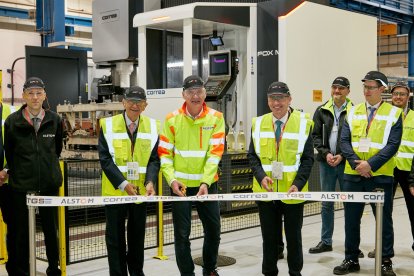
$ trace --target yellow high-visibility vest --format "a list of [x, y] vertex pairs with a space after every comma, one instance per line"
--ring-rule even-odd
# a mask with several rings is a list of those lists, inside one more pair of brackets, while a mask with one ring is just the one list
[[186, 103], [181, 108], [167, 115], [164, 125], [159, 144], [158, 152], [161, 162], [161, 169], [168, 184], [171, 184], [172, 180], [176, 179], [188, 187], [199, 187], [202, 182], [210, 185], [218, 180], [218, 165], [224, 151], [224, 142], [225, 136], [224, 125], [224, 119], [222, 113], [208, 107], [204, 103], [202, 112], [198, 118], [194, 119], [186, 114]]
[[[386, 147], [392, 126], [396, 123], [401, 114], [401, 109], [385, 102], [383, 102], [379, 107], [372, 121], [367, 134], [368, 119], [365, 103], [362, 103], [352, 108], [348, 114], [348, 123], [350, 128], [352, 147], [355, 153], [363, 160], [367, 160], [378, 153], [382, 148]], [[373, 176], [385, 175], [386, 176], [393, 176], [393, 172], [395, 165], [395, 159], [394, 157], [389, 160], [375, 172], [370, 171]], [[360, 139], [366, 137], [371, 139], [369, 151], [365, 153], [358, 151]], [[359, 175], [359, 173], [352, 169], [348, 161], [347, 160], [344, 173], [352, 175]]]
[[[275, 133], [273, 122], [273, 117], [272, 112], [252, 119], [252, 138], [255, 151], [261, 162], [263, 169], [270, 178], [272, 178], [272, 169], [271, 165], [272, 161], [279, 161], [283, 162], [283, 179], [279, 180], [273, 179], [274, 182], [272, 186], [274, 192], [287, 192], [295, 178], [300, 166], [300, 160], [313, 123], [309, 118], [309, 114], [304, 113], [294, 110], [290, 115], [285, 125], [281, 139], [278, 152], [277, 151]], [[267, 192], [261, 186], [254, 177], [253, 182], [253, 192]], [[292, 204], [303, 202], [303, 200], [281, 200], [285, 203]], [[308, 182], [302, 189], [303, 192], [308, 191]]]
[[[329, 111], [333, 116], [335, 119], [335, 114], [333, 106], [336, 104], [334, 102], [331, 97], [321, 108], [322, 109]], [[349, 100], [351, 99], [346, 98], [347, 105], [346, 105], [345, 109], [347, 112], [348, 113], [352, 106], [353, 106], [351, 101]]]
[[[127, 180], [127, 162], [138, 162], [139, 166], [139, 180], [129, 180], [130, 183], [133, 184], [139, 188], [139, 193], [144, 196], [146, 192], [144, 184], [147, 166], [151, 153], [157, 141], [158, 137], [159, 121], [140, 115], [135, 144], [133, 148], [134, 150], [133, 155], [131, 151], [132, 149], [131, 140], [128, 135], [123, 113], [112, 117], [100, 119], [100, 124], [102, 128], [104, 136], [108, 145], [109, 152], [113, 158], [114, 162]], [[126, 191], [115, 189], [103, 171], [102, 176], [102, 196], [116, 196], [127, 195]], [[114, 183], [116, 186], [122, 183]]]
[[[7, 104], [2, 103], [2, 138], [3, 140], [1, 141], [4, 141], [4, 123], [8, 116], [12, 113], [16, 111], [18, 109], [14, 106], [11, 106]], [[5, 156], [4, 157], [4, 161], [3, 166], [5, 167], [7, 162]], [[8, 182], [7, 180], [6, 183]]]
[[406, 171], [410, 171], [414, 155], [414, 110], [409, 110], [403, 121], [403, 132], [401, 142], [396, 157], [396, 165], [398, 169]]

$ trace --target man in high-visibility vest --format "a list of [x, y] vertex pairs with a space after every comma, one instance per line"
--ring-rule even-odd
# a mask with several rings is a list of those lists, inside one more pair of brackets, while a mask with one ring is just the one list
[[[253, 192], [284, 192], [288, 193], [302, 191], [308, 191], [308, 185], [307, 181], [310, 175], [314, 160], [313, 140], [311, 135], [313, 123], [309, 115], [290, 108], [292, 98], [288, 86], [282, 82], [274, 82], [269, 87], [267, 92], [268, 104], [271, 112], [252, 120], [252, 137], [249, 148], [248, 157], [254, 175], [253, 186]], [[287, 259], [289, 270], [289, 275], [299, 276], [303, 267], [302, 230], [304, 204], [304, 200], [283, 200], [281, 201], [258, 201], [259, 213], [263, 243], [262, 273], [267, 276], [278, 275], [277, 261], [278, 250], [282, 220], [284, 216], [284, 225], [287, 247]]]
[[[181, 108], [167, 115], [162, 132], [158, 151], [161, 161], [161, 169], [171, 189], [172, 195], [179, 196], [188, 196], [214, 194], [218, 194], [218, 165], [224, 151], [224, 143], [225, 135], [223, 114], [205, 105], [206, 92], [203, 81], [199, 76], [191, 75], [184, 80], [182, 95], [185, 101]], [[219, 275], [216, 270], [221, 227], [219, 203], [215, 201], [195, 202], [198, 213], [203, 225], [204, 231], [203, 260], [203, 276], [209, 276]], [[194, 275], [194, 264], [192, 258], [189, 238], [191, 229], [192, 215], [192, 201], [185, 202], [173, 202], [172, 206], [176, 261], [181, 275]]]
[[[125, 110], [122, 114], [100, 119], [101, 129], [98, 148], [100, 162], [103, 170], [102, 179], [102, 196], [149, 195], [155, 195], [154, 187], [157, 182], [160, 164], [157, 152], [159, 122], [141, 114], [147, 106], [145, 90], [137, 85], [126, 89], [124, 96], [123, 103]], [[106, 224], [106, 244], [108, 253], [109, 271], [111, 276], [120, 276], [131, 275], [143, 276], [145, 231], [146, 225], [146, 203], [124, 203], [105, 206]], [[128, 250], [126, 249], [125, 228], [125, 221], [128, 217], [127, 232]]]
[[[314, 141], [314, 146], [318, 152], [317, 159], [319, 163], [320, 179], [321, 191], [332, 192], [336, 191], [336, 184], [339, 183], [340, 190], [342, 190], [345, 161], [342, 155], [339, 141], [343, 123], [347, 113], [353, 104], [348, 97], [350, 90], [350, 84], [347, 78], [340, 76], [334, 79], [331, 88], [331, 98], [325, 103], [317, 108], [313, 117], [314, 127], [312, 134]], [[330, 251], [332, 251], [332, 237], [334, 229], [334, 202], [322, 202], [321, 216], [322, 220], [321, 240], [316, 246], [309, 249], [309, 253], [314, 254]]]
[[[10, 186], [6, 183], [8, 183], [8, 168], [7, 163], [5, 157], [3, 144], [4, 130], [4, 123], [8, 116], [16, 110], [14, 106], [11, 106], [2, 102], [2, 99], [0, 99], [0, 107], [1, 135], [2, 139], [0, 141], [0, 201], [0, 205], [3, 221], [3, 222], [7, 224], [12, 214], [11, 205], [11, 196]], [[0, 242], [3, 242], [3, 237], [0, 237]], [[10, 238], [6, 238], [6, 242], [11, 240]], [[7, 250], [13, 250], [11, 247]]]
[[[394, 177], [393, 194], [395, 194], [398, 184], [399, 184], [403, 192], [409, 217], [410, 221], [412, 237], [414, 241], [414, 198], [411, 194], [409, 188], [408, 179], [414, 154], [414, 111], [410, 109], [408, 105], [410, 95], [410, 90], [408, 86], [405, 82], [398, 82], [391, 88], [392, 102], [393, 105], [402, 109], [403, 111], [403, 132], [400, 146], [396, 156], [396, 166], [394, 169]], [[368, 257], [375, 258], [375, 250], [369, 252]], [[414, 242], [411, 247], [414, 251]]]
[[0, 175], [0, 205], [4, 222], [6, 223], [9, 215], [7, 206], [10, 206], [6, 203], [10, 201], [9, 191], [9, 186], [7, 185], [8, 179], [8, 168], [7, 163], [5, 157], [3, 144], [4, 130], [4, 123], [8, 116], [12, 113], [16, 111], [15, 107], [4, 103], [0, 100], [0, 106], [1, 136], [2, 138], [0, 142], [0, 170], [1, 168]]
[[[393, 245], [394, 239], [392, 217], [393, 175], [395, 164], [394, 156], [397, 152], [401, 140], [402, 130], [402, 118], [401, 109], [383, 101], [381, 96], [388, 84], [388, 78], [379, 71], [369, 71], [363, 80], [363, 90], [366, 101], [355, 106], [349, 111], [341, 133], [341, 147], [343, 155], [346, 159], [344, 182], [343, 188], [345, 192], [371, 192], [378, 188], [384, 189], [383, 227], [382, 240], [382, 276], [396, 275], [393, 271], [391, 259], [394, 255]], [[341, 265], [335, 267], [333, 272], [338, 275], [342, 275], [361, 270], [358, 259], [360, 240], [360, 223], [365, 203], [344, 203], [345, 215], [345, 258]]]

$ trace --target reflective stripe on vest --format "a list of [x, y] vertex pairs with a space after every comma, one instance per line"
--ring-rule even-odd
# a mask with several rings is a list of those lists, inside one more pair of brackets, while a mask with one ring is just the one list
[[[128, 130], [126, 127], [123, 113], [109, 118], [102, 118], [101, 121], [103, 134], [106, 140], [108, 151], [114, 163], [123, 175], [126, 180], [127, 178], [127, 162], [138, 162], [139, 166], [138, 169], [139, 179], [135, 180], [128, 180], [128, 182], [137, 187], [141, 195], [145, 193], [144, 181], [147, 168], [151, 153], [154, 149], [158, 139], [158, 122], [155, 120], [142, 115], [140, 119], [134, 147], [132, 146], [132, 142], [128, 134]], [[111, 183], [104, 171], [102, 174], [102, 195], [107, 196], [118, 196], [127, 195], [126, 191], [122, 191], [116, 186], [122, 183]], [[134, 149], [134, 154], [130, 151]]]
[[[15, 106], [11, 106], [3, 103], [2, 106], [2, 138], [3, 140], [1, 141], [4, 141], [4, 125], [5, 121], [10, 114], [16, 111], [16, 107]], [[3, 167], [5, 167], [7, 163], [7, 161], [4, 154], [3, 161]], [[7, 183], [8, 183], [8, 179], [4, 182]]]
[[[378, 149], [382, 149], [387, 143], [393, 124], [399, 119], [395, 116], [399, 108], [393, 107], [390, 112], [389, 116], [383, 115], [375, 115], [375, 120], [382, 121], [386, 121], [386, 125], [383, 134], [383, 140], [381, 144], [377, 143], [371, 143], [371, 147]], [[351, 133], [352, 133], [352, 127], [353, 127], [352, 123], [354, 119], [357, 120], [367, 120], [367, 119], [366, 115], [354, 115], [354, 113], [355, 107], [352, 107], [348, 117], [348, 121]], [[357, 142], [352, 142], [352, 146], [354, 147], [358, 147], [359, 145], [359, 141], [355, 141]]]
[[[261, 161], [261, 165], [267, 176], [272, 178], [271, 174], [272, 170], [271, 162], [278, 159], [283, 161], [283, 180], [278, 180], [272, 179], [276, 182], [272, 186], [274, 191], [283, 192], [287, 192], [295, 178], [300, 166], [300, 160], [307, 140], [310, 134], [312, 123], [307, 114], [293, 110], [285, 126], [278, 154], [276, 151], [276, 143], [274, 131], [268, 131], [273, 128], [273, 115], [269, 113], [253, 119], [252, 136], [255, 147], [255, 152]], [[253, 192], [266, 192], [254, 177], [253, 182]], [[303, 200], [295, 200], [291, 201], [284, 201], [284, 203], [293, 204], [303, 202]], [[308, 191], [308, 184], [306, 183], [301, 191]]]
[[[382, 103], [378, 109], [367, 134], [365, 129], [368, 127], [366, 105], [363, 103], [351, 108], [348, 118], [348, 122], [351, 133], [351, 144], [354, 152], [363, 160], [367, 160], [373, 156], [374, 156], [387, 145], [392, 127], [398, 120], [402, 110], [387, 103]], [[381, 175], [392, 176], [395, 165], [395, 159], [393, 156], [375, 172], [371, 172], [373, 176], [377, 176]], [[371, 139], [369, 150], [369, 152], [363, 153], [358, 152], [360, 139], [366, 137]], [[346, 174], [359, 175], [359, 173], [352, 169], [348, 161], [346, 161], [345, 172]]]
[[[104, 136], [107, 142], [108, 146], [108, 150], [112, 158], [114, 163], [116, 164], [115, 157], [115, 151], [113, 143], [114, 140], [120, 140], [129, 139], [128, 133], [113, 133], [113, 126], [112, 117], [105, 118], [106, 130]], [[151, 151], [155, 145], [158, 138], [157, 127], [155, 119], [150, 119], [150, 123], [151, 133], [143, 133], [137, 132], [136, 139], [151, 140]], [[118, 166], [118, 167], [122, 173], [127, 173], [127, 166]], [[146, 167], [139, 167], [139, 173], [146, 173]]]
[[[15, 112], [18, 109], [14, 106], [7, 105], [3, 103], [2, 106], [3, 106], [2, 111], [2, 126], [4, 126], [5, 121], [10, 114]], [[4, 133], [4, 130], [3, 131]]]
[[180, 178], [188, 180], [201, 180], [201, 179], [203, 175], [201, 174], [191, 174], [175, 171], [175, 176], [178, 178]]
[[411, 170], [412, 161], [414, 156], [414, 111], [410, 109], [403, 121], [403, 131], [402, 138], [396, 157], [396, 165], [399, 170], [407, 171]]
[[[304, 147], [307, 139], [306, 132], [307, 120], [304, 113], [300, 113], [300, 120], [299, 133], [291, 133], [283, 132], [282, 139], [298, 140], [298, 146], [297, 153], [299, 154], [303, 153]], [[260, 130], [263, 116], [257, 118], [255, 126], [255, 130], [253, 132], [254, 137], [256, 146], [255, 151], [260, 159], [260, 138], [266, 138], [275, 139], [275, 132], [261, 132]], [[296, 160], [295, 165], [287, 166], [283, 166], [283, 172], [295, 172], [298, 170], [300, 163], [300, 156], [296, 154]], [[262, 163], [262, 167], [265, 172], [271, 172], [271, 165], [263, 165]]]

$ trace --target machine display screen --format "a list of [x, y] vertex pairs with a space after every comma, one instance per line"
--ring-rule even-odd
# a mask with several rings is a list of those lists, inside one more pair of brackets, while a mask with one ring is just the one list
[[229, 53], [220, 53], [218, 54], [210, 55], [209, 60], [209, 72], [211, 76], [229, 75], [230, 73], [230, 61], [230, 57]]
[[210, 40], [211, 45], [214, 46], [223, 46], [224, 44], [222, 38], [223, 37], [218, 36], [216, 37], [211, 37], [209, 38]]

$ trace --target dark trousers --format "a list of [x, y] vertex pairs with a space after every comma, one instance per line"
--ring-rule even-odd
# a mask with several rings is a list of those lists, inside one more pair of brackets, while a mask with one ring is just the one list
[[262, 273], [267, 276], [271, 276], [278, 275], [277, 261], [278, 249], [282, 220], [282, 216], [284, 219], [284, 225], [287, 248], [287, 258], [289, 270], [289, 275], [294, 276], [299, 276], [303, 267], [303, 261], [302, 238], [301, 231], [303, 223], [303, 214], [304, 204], [286, 204], [280, 201], [272, 201], [268, 202], [262, 201], [258, 201], [259, 213], [262, 234], [263, 246], [263, 252]]
[[[109, 268], [111, 276], [127, 276], [129, 271], [130, 276], [143, 276], [145, 231], [146, 223], [146, 203], [137, 204], [132, 203], [130, 204], [108, 205], [105, 206], [106, 221], [106, 243], [108, 255]], [[127, 225], [127, 236], [125, 236], [125, 219], [128, 218]], [[128, 243], [128, 250], [126, 246], [126, 238]]]
[[[192, 211], [192, 202], [188, 201], [189, 202], [173, 202], [172, 206], [174, 230], [175, 247], [176, 263], [182, 276], [194, 276], [194, 264], [191, 254], [190, 241], [189, 239], [191, 231]], [[195, 202], [195, 205], [204, 230], [203, 257], [203, 269], [207, 271], [213, 270], [216, 268], [220, 238], [220, 234], [221, 228], [219, 203], [215, 201], [208, 201], [204, 202]], [[208, 190], [208, 194], [217, 194], [217, 183], [212, 183]], [[198, 187], [196, 188], [187, 188], [187, 196], [196, 195], [199, 189]]]
[[[384, 189], [383, 223], [382, 242], [383, 247], [382, 250], [382, 258], [392, 258], [394, 255], [393, 244], [394, 246], [394, 237], [392, 215], [393, 182], [387, 183], [376, 183], [373, 178], [367, 178], [362, 180], [359, 182], [354, 182], [347, 180], [344, 181], [344, 192], [372, 192], [377, 188]], [[360, 242], [360, 227], [361, 219], [365, 205], [364, 203], [352, 203], [348, 202], [344, 203], [345, 217], [345, 259], [349, 260], [358, 261], [359, 248]], [[375, 204], [370, 204], [374, 211], [375, 209]], [[375, 227], [372, 230], [372, 235], [375, 235]]]
[[410, 173], [409, 171], [404, 171], [400, 170], [396, 167], [394, 170], [394, 188], [393, 193], [395, 196], [396, 189], [398, 185], [399, 184], [403, 192], [409, 217], [411, 226], [411, 231], [413, 239], [414, 241], [414, 196], [411, 195], [409, 188], [408, 177]]
[[0, 207], [2, 212], [3, 220], [6, 224], [7, 224], [11, 217], [13, 213], [12, 214], [11, 205], [12, 201], [11, 200], [11, 190], [9, 185], [7, 184], [5, 184], [0, 187]]
[[[8, 231], [7, 240], [8, 251], [9, 253], [8, 260], [6, 267], [9, 275], [18, 276], [25, 276], [29, 275], [29, 240], [28, 209], [26, 203], [26, 193], [22, 192], [11, 191], [11, 208], [14, 215], [11, 217], [7, 226]], [[48, 276], [58, 276], [62, 274], [59, 268], [59, 252], [57, 232], [57, 207], [39, 207], [40, 219], [45, 240], [46, 254], [49, 265], [46, 272]], [[49, 193], [43, 193], [40, 195], [49, 196], [57, 196], [58, 192], [53, 192]]]

